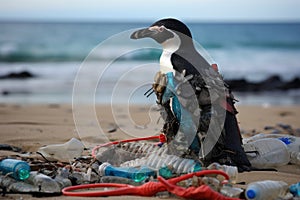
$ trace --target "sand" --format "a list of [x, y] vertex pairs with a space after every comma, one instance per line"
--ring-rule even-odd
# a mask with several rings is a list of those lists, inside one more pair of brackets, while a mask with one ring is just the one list
[[[74, 137], [83, 140], [87, 146], [91, 147], [96, 144], [100, 144], [109, 140], [116, 140], [134, 137], [150, 136], [158, 133], [161, 127], [162, 119], [158, 124], [156, 123], [159, 115], [155, 108], [150, 109], [150, 106], [129, 106], [123, 105], [113, 106], [113, 114], [111, 105], [97, 105], [95, 110], [91, 107], [86, 106], [76, 107], [76, 112], [74, 113], [71, 105], [52, 104], [48, 105], [28, 105], [6, 104], [0, 104], [0, 132], [2, 144], [9, 144], [20, 147], [24, 150], [34, 152], [40, 147], [45, 145], [63, 143]], [[238, 120], [243, 133], [255, 133], [264, 132], [264, 126], [273, 126], [279, 123], [289, 124], [294, 128], [300, 128], [300, 106], [238, 106]], [[278, 169], [278, 172], [250, 172], [240, 173], [238, 177], [238, 182], [244, 182], [247, 184], [254, 181], [263, 180], [282, 180], [290, 184], [299, 182], [300, 178], [300, 166], [286, 165]], [[20, 197], [24, 199], [35, 199], [28, 195], [9, 195], [3, 199], [9, 198], [16, 199]], [[72, 197], [63, 197], [65, 199], [83, 199]], [[0, 155], [5, 155], [8, 153], [0, 150]], [[140, 199], [140, 197], [124, 197], [132, 199]], [[62, 199], [62, 197], [53, 197], [51, 199]], [[116, 199], [125, 198], [123, 197], [109, 197]], [[77, 120], [75, 124], [73, 114]], [[244, 185], [238, 185], [241, 187], [247, 187]], [[90, 113], [91, 109], [96, 112]], [[248, 135], [244, 134], [244, 138]]]

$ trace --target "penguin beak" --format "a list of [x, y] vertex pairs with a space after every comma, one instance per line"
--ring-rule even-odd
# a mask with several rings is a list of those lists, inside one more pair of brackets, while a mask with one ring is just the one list
[[152, 37], [158, 32], [154, 29], [147, 28], [139, 30], [138, 30], [132, 33], [130, 37], [132, 39], [137, 39], [149, 37]]

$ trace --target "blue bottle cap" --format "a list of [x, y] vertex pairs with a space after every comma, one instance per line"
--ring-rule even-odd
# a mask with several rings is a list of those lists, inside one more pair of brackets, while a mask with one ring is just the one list
[[286, 137], [280, 137], [282, 138], [277, 138], [286, 144], [287, 145], [291, 144], [292, 143], [290, 138]]
[[246, 192], [246, 196], [250, 199], [254, 199], [256, 196], [256, 192], [253, 190], [251, 189]]

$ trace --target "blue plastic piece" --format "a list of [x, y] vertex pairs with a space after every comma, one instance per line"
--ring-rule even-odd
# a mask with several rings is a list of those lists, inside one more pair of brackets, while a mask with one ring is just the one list
[[294, 184], [289, 187], [290, 192], [296, 197], [300, 197], [300, 182], [299, 182], [295, 184]]
[[277, 138], [286, 144], [287, 145], [291, 144], [292, 142], [290, 138], [286, 137], [280, 137], [282, 138]]
[[165, 102], [167, 102], [170, 98], [174, 98], [172, 100], [172, 109], [178, 121], [180, 121], [181, 117], [181, 108], [180, 103], [176, 95], [175, 95], [176, 93], [175, 88], [177, 84], [175, 80], [172, 72], [170, 72], [166, 74], [167, 78], [167, 83], [165, 92], [164, 92], [162, 101]]
[[[192, 135], [196, 136], [197, 128], [194, 123], [192, 115], [189, 111], [182, 107], [177, 96], [176, 97], [176, 93], [175, 89], [178, 83], [176, 81], [172, 72], [170, 72], [166, 74], [167, 78], [167, 84], [166, 89], [163, 95], [162, 102], [165, 102], [172, 98], [172, 109], [177, 119], [180, 124], [180, 131], [187, 135], [192, 136]], [[190, 147], [196, 154], [200, 151], [199, 142], [195, 136]]]

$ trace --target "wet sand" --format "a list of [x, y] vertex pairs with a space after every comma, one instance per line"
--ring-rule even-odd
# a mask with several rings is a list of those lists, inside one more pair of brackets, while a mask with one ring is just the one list
[[[92, 116], [89, 109], [83, 106], [80, 115], [75, 115], [76, 119], [76, 123], [74, 122], [72, 106], [70, 105], [53, 104], [49, 105], [30, 105], [0, 104], [0, 131], [2, 144], [10, 144], [21, 148], [25, 151], [35, 152], [39, 147], [45, 145], [63, 143], [74, 137], [83, 140], [87, 146], [91, 146], [111, 140], [116, 140], [134, 137], [150, 136], [158, 133], [161, 126], [162, 119], [158, 124], [156, 123], [159, 116], [158, 112], [153, 107], [149, 113], [150, 106], [127, 106], [121, 105], [114, 107], [112, 113], [112, 107], [108, 105], [97, 105]], [[255, 106], [238, 106], [238, 120], [245, 137], [255, 133], [265, 132], [264, 126], [274, 126], [279, 123], [287, 124], [291, 125], [294, 129], [300, 128], [300, 106], [273, 106], [269, 107]], [[290, 184], [297, 183], [300, 179], [300, 166], [286, 165], [278, 169], [278, 172], [248, 172], [239, 174], [238, 181], [248, 183], [259, 180], [282, 180]], [[35, 199], [28, 195], [9, 195], [6, 197], [0, 197], [0, 199], [19, 199], [20, 196], [24, 199]], [[66, 197], [53, 197], [47, 199], [82, 199], [84, 198]], [[110, 199], [119, 199], [124, 197], [110, 197]], [[132, 199], [140, 199], [140, 197], [125, 197]], [[1, 155], [5, 155], [6, 152], [1, 151]], [[246, 187], [242, 185], [239, 187]]]

